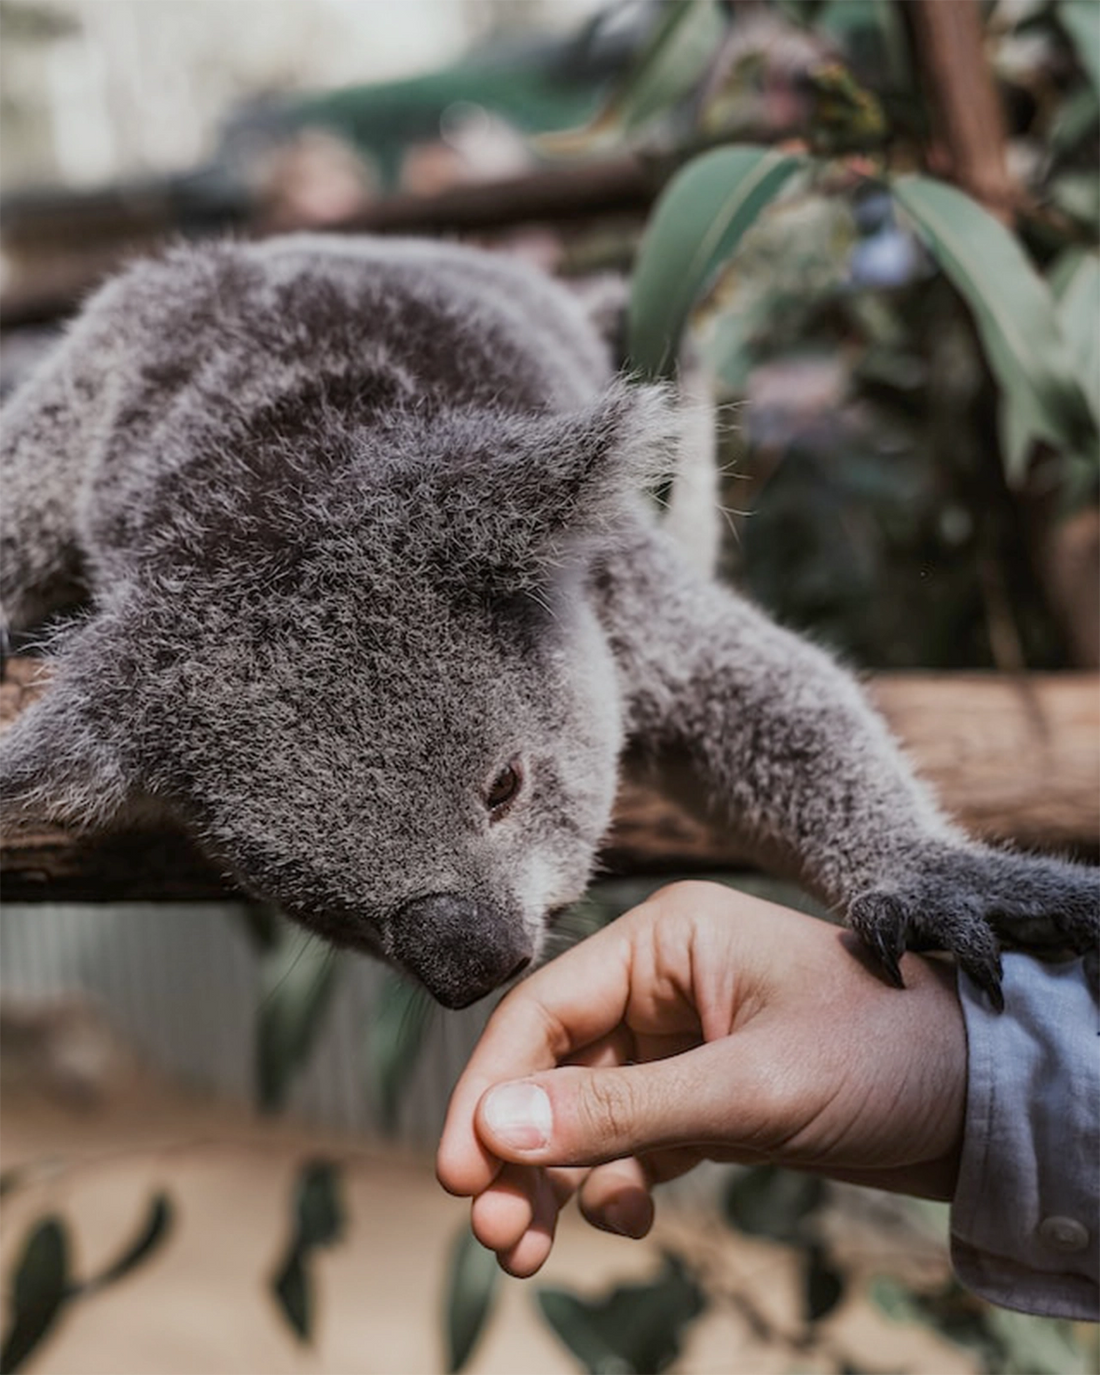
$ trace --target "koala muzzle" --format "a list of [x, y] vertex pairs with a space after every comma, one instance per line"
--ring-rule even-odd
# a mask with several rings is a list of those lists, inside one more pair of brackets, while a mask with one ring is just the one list
[[399, 910], [390, 923], [387, 946], [392, 957], [419, 979], [438, 1002], [451, 1010], [466, 1007], [522, 972], [534, 956], [534, 941], [517, 914], [507, 914], [489, 902], [457, 894], [442, 893], [414, 899]]

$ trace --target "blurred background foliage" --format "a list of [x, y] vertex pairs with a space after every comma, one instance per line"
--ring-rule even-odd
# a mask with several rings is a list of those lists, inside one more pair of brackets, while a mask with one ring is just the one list
[[[1089, 3], [986, 4], [972, 54], [936, 52], [937, 7], [839, 1], [731, 6], [693, 0], [668, 8], [648, 47], [588, 127], [539, 145], [559, 155], [578, 154], [617, 138], [650, 155], [688, 162], [657, 205], [635, 278], [631, 328], [634, 360], [650, 371], [675, 357], [676, 321], [663, 351], [653, 349], [671, 298], [687, 277], [695, 298], [694, 335], [731, 408], [724, 431], [732, 572], [785, 621], [814, 632], [866, 667], [1059, 667], [1096, 664], [1097, 421], [1100, 416], [1100, 272], [1096, 251], [1100, 194], [1096, 67], [1100, 13]], [[715, 143], [760, 150], [756, 163], [699, 154]], [[959, 98], [973, 101], [983, 127], [968, 132], [955, 122]], [[969, 201], [939, 181], [947, 176], [961, 183]], [[983, 82], [992, 101], [981, 114]], [[732, 223], [719, 243], [722, 215]]]

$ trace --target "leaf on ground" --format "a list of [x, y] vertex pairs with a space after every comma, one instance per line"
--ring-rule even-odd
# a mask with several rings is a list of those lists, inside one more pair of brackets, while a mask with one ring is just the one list
[[346, 1224], [346, 1214], [339, 1188], [340, 1178], [338, 1167], [330, 1161], [316, 1158], [302, 1165], [296, 1177], [292, 1208], [293, 1230], [284, 1259], [270, 1282], [270, 1288], [282, 1314], [297, 1338], [303, 1342], [311, 1341], [313, 1330], [313, 1284], [310, 1266], [314, 1250], [333, 1245], [342, 1238]]
[[725, 1214], [728, 1222], [742, 1233], [788, 1243], [803, 1240], [805, 1220], [824, 1202], [826, 1188], [819, 1177], [771, 1166], [750, 1167], [732, 1178], [725, 1196]]
[[491, 1314], [498, 1287], [500, 1272], [495, 1254], [481, 1246], [468, 1227], [464, 1223], [452, 1249], [445, 1300], [445, 1314], [448, 1349], [448, 1371], [454, 1373], [463, 1369], [483, 1332]]
[[803, 1313], [807, 1323], [815, 1322], [831, 1313], [843, 1299], [846, 1286], [844, 1276], [830, 1261], [823, 1249], [818, 1245], [810, 1245], [803, 1256]]
[[10, 1319], [0, 1352], [0, 1369], [9, 1373], [19, 1370], [55, 1323], [63, 1307], [72, 1296], [69, 1273], [67, 1232], [61, 1220], [53, 1215], [37, 1221], [30, 1233], [14, 1266], [8, 1285], [10, 1296]]
[[537, 1293], [538, 1304], [547, 1323], [591, 1375], [651, 1375], [668, 1367], [680, 1353], [684, 1329], [705, 1308], [705, 1296], [679, 1257], [666, 1253], [664, 1268], [653, 1283], [621, 1286], [600, 1299], [589, 1300], [564, 1289], [542, 1288]]
[[173, 1221], [173, 1207], [166, 1193], [158, 1192], [152, 1200], [146, 1220], [139, 1234], [126, 1250], [105, 1270], [98, 1276], [81, 1285], [81, 1293], [86, 1294], [122, 1279], [142, 1263], [168, 1238]]

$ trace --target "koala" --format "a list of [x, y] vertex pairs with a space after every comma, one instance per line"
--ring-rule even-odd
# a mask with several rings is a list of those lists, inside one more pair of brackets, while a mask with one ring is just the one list
[[168, 809], [244, 887], [330, 941], [379, 955], [413, 975], [443, 1005], [460, 1008], [510, 980], [538, 958], [553, 919], [584, 892], [610, 821], [624, 747], [688, 759], [696, 803], [722, 818], [766, 863], [783, 865], [851, 924], [895, 984], [905, 948], [946, 949], [999, 1006], [1001, 942], [1093, 950], [1100, 928], [1095, 871], [973, 843], [940, 812], [849, 675], [827, 654], [698, 571], [643, 491], [674, 464], [687, 421], [675, 394], [616, 376], [608, 351], [575, 295], [524, 265], [472, 249], [426, 242], [298, 235], [263, 242], [192, 245], [131, 266], [97, 293], [43, 366], [13, 395], [4, 415], [0, 594], [9, 626], [30, 627], [79, 596], [85, 607], [57, 631], [52, 685], [2, 739], [2, 798], [77, 824], [102, 824], [137, 804]]

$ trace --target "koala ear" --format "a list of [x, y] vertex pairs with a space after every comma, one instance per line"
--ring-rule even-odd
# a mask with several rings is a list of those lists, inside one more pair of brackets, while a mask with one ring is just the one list
[[682, 421], [666, 389], [616, 382], [587, 408], [576, 412], [493, 418], [492, 429], [478, 421], [456, 440], [457, 461], [441, 470], [440, 479], [450, 489], [444, 494], [446, 557], [450, 576], [491, 576], [518, 588], [541, 581], [548, 571], [597, 540], [612, 538], [646, 487], [672, 472], [679, 448]]
[[106, 712], [104, 698], [97, 693], [95, 681], [88, 678], [89, 663], [63, 660], [40, 700], [22, 712], [0, 738], [0, 797], [8, 821], [22, 812], [35, 817], [85, 824], [100, 823], [117, 811], [134, 787], [123, 757], [121, 726]]

